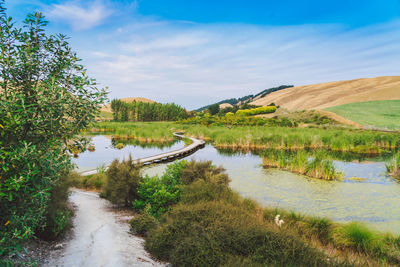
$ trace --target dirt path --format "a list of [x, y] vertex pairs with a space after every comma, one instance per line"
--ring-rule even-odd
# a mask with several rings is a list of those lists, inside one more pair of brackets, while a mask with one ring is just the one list
[[144, 249], [143, 245], [144, 240], [129, 233], [129, 226], [126, 222], [127, 216], [121, 218], [121, 214], [112, 210], [109, 202], [103, 199], [99, 198], [97, 193], [83, 191], [74, 188], [70, 196], [70, 200], [76, 207], [75, 216], [73, 220], [74, 227], [70, 239], [67, 238], [66, 244], [63, 249], [53, 251], [50, 256], [48, 263], [43, 266], [107, 266], [111, 267], [128, 266], [162, 266], [162, 264], [154, 261]]

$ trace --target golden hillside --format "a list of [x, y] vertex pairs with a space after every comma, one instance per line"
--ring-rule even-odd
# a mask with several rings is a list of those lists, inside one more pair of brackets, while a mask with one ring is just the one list
[[[140, 97], [129, 97], [125, 98], [121, 98], [120, 100], [127, 103], [135, 101], [137, 102], [154, 103], [155, 101], [148, 99]], [[112, 112], [111, 109], [111, 104], [107, 104], [101, 108], [101, 111]]]
[[316, 109], [323, 109], [329, 107], [356, 102], [361, 102], [379, 100], [395, 100], [400, 99], [400, 76], [383, 76], [385, 77], [368, 78], [364, 78], [352, 80], [332, 82], [294, 87], [271, 93], [262, 98], [255, 100], [251, 104], [264, 106], [273, 102], [276, 104], [291, 110]]
[[220, 109], [224, 109], [229, 107], [233, 107], [231, 104], [227, 103], [223, 103], [219, 105]]

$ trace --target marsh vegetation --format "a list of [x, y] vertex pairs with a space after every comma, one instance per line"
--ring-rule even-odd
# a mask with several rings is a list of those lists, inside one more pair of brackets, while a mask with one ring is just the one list
[[212, 142], [215, 147], [220, 148], [245, 149], [265, 149], [288, 150], [317, 149], [323, 149], [333, 151], [359, 154], [364, 155], [379, 155], [386, 152], [390, 152], [400, 148], [400, 135], [396, 133], [391, 133], [338, 128], [309, 128], [270, 126], [237, 126], [233, 127], [219, 126], [188, 125], [169, 122], [139, 123], [133, 123], [104, 122], [94, 124], [91, 128], [91, 132], [112, 132], [117, 139], [130, 138], [145, 142], [169, 142], [173, 140], [172, 131], [184, 131], [187, 135]]

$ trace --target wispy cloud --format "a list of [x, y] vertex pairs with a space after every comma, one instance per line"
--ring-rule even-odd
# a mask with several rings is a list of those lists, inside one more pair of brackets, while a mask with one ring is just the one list
[[144, 29], [137, 28], [124, 30], [120, 38], [116, 32], [103, 41], [113, 48], [108, 51], [109, 57], [93, 57], [88, 60], [88, 66], [103, 83], [110, 85], [112, 97], [143, 96], [166, 102], [175, 101], [189, 108], [194, 108], [220, 99], [249, 94], [270, 87], [282, 84], [293, 84], [298, 85], [339, 80], [397, 74], [400, 57], [400, 22], [393, 22], [387, 24], [352, 30], [348, 30], [340, 25], [311, 25], [276, 27], [241, 25], [201, 25], [185, 26], [167, 23]]
[[104, 2], [98, 1], [90, 2], [83, 5], [83, 3], [78, 1], [71, 2], [67, 2], [62, 4], [52, 4], [48, 9], [46, 14], [51, 20], [64, 22], [70, 25], [73, 29], [78, 30], [84, 30], [89, 29], [104, 23], [105, 19], [112, 14], [112, 10], [103, 3]]

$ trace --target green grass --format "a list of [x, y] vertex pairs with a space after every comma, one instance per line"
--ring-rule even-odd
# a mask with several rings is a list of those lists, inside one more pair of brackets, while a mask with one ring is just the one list
[[400, 152], [399, 152], [394, 155], [393, 156], [391, 160], [387, 165], [386, 163], [387, 173], [390, 175], [396, 178], [400, 178]]
[[127, 139], [131, 138], [143, 142], [154, 142], [167, 143], [174, 140], [172, 133], [174, 131], [185, 131], [186, 135], [196, 137], [208, 141], [212, 141], [215, 147], [220, 148], [243, 149], [272, 149], [289, 150], [312, 149], [323, 149], [344, 152], [352, 152], [364, 155], [379, 155], [385, 150], [391, 151], [400, 147], [400, 135], [396, 133], [387, 133], [371, 131], [364, 131], [352, 129], [334, 128], [323, 129], [321, 128], [296, 128], [272, 126], [238, 126], [230, 128], [222, 126], [183, 125], [170, 122], [133, 123], [131, 122], [121, 123], [117, 122], [102, 122], [94, 125], [91, 131], [112, 132], [116, 139]]
[[[343, 174], [337, 171], [331, 160], [328, 160], [329, 156], [325, 151], [321, 151], [313, 155], [310, 154], [303, 150], [291, 152], [288, 152], [280, 150], [266, 150], [261, 153], [263, 161], [263, 166], [267, 168], [277, 168], [295, 173], [297, 173], [311, 177], [316, 178], [327, 180], [331, 180], [340, 179]], [[312, 155], [313, 157], [313, 159], [309, 160]]]
[[386, 100], [382, 101], [374, 101], [355, 103], [348, 104], [327, 108], [326, 110], [337, 114], [343, 117], [358, 123], [365, 127], [370, 128], [393, 130], [400, 130], [400, 100]]
[[100, 113], [100, 117], [101, 117], [107, 120], [112, 120], [113, 118], [113, 113], [111, 112], [105, 111], [101, 111]]

